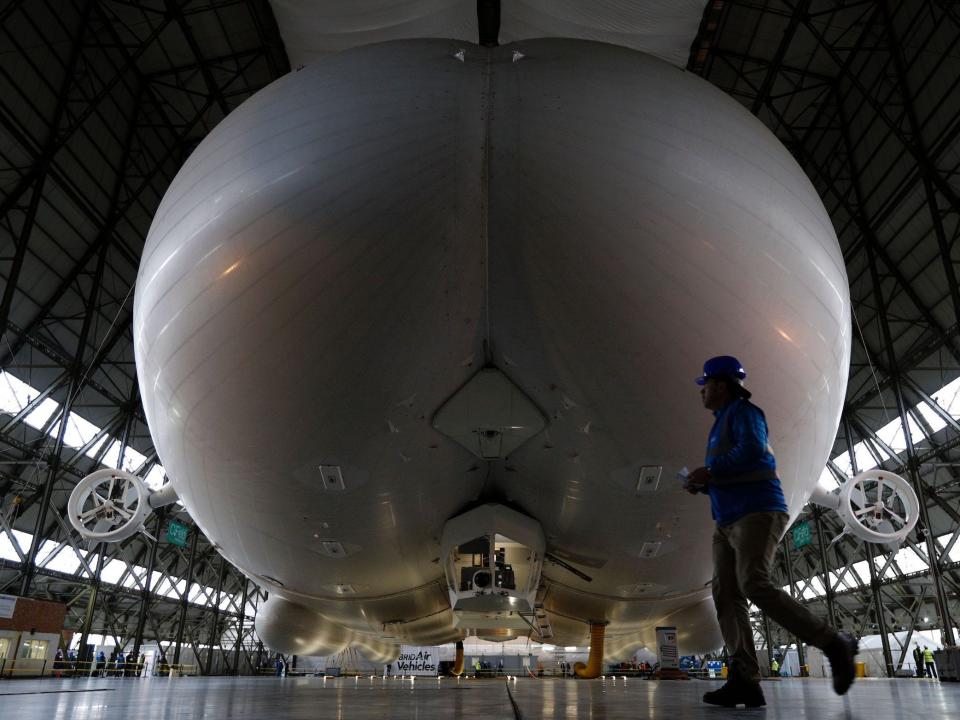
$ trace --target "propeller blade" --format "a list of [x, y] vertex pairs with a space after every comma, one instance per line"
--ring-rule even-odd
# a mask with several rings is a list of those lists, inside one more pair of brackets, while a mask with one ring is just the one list
[[828, 547], [831, 547], [839, 542], [843, 538], [850, 533], [850, 529], [845, 526], [841, 533], [834, 538], [829, 544]]
[[866, 508], [873, 504], [868, 501], [865, 491], [859, 483], [851, 490], [850, 497], [850, 502], [860, 508]]
[[[874, 528], [879, 532], [892, 534], [896, 532], [896, 528], [887, 520], [883, 520]], [[899, 540], [894, 540], [883, 545], [894, 552], [899, 551], [901, 544]]]

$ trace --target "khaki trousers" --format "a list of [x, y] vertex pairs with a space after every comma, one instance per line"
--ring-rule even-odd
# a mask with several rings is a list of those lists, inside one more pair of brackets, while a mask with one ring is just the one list
[[760, 680], [760, 673], [748, 611], [748, 601], [752, 601], [766, 615], [802, 641], [823, 649], [836, 637], [836, 632], [823, 620], [815, 616], [772, 582], [770, 568], [789, 519], [786, 512], [760, 512], [747, 515], [726, 527], [717, 526], [713, 541], [714, 576], [712, 586], [718, 620], [730, 659], [730, 678], [751, 681]]

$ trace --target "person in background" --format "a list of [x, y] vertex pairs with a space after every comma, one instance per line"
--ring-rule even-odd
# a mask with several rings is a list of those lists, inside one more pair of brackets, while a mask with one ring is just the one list
[[97, 675], [101, 677], [105, 677], [106, 661], [106, 656], [103, 650], [100, 651], [97, 656], [96, 667]]
[[845, 695], [854, 680], [857, 641], [848, 634], [838, 632], [774, 584], [769, 570], [789, 522], [788, 510], [776, 467], [776, 461], [768, 439], [768, 428], [763, 411], [749, 401], [752, 395], [743, 385], [747, 372], [734, 356], [718, 356], [707, 360], [698, 379], [703, 406], [714, 414], [714, 423], [708, 437], [705, 465], [688, 474], [683, 487], [692, 494], [708, 494], [716, 527], [713, 540], [714, 575], [712, 585], [718, 620], [730, 658], [728, 682], [720, 689], [705, 693], [702, 700], [710, 705], [759, 707], [766, 704], [760, 685], [760, 673], [748, 610], [748, 600], [796, 637], [823, 650], [832, 667], [834, 692]]
[[923, 658], [926, 670], [927, 677], [934, 679], [939, 679], [934, 659], [933, 652], [926, 646], [923, 647]]
[[775, 656], [771, 663], [771, 677], [780, 677], [780, 664]]
[[915, 676], [919, 678], [924, 677], [924, 657], [923, 652], [919, 645], [915, 645], [913, 652], [913, 656], [915, 665]]

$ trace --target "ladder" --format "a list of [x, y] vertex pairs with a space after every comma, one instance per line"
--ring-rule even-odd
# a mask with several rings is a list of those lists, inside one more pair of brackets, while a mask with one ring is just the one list
[[552, 628], [547, 614], [542, 604], [537, 604], [534, 609], [533, 620], [533, 624], [537, 631], [541, 640], [551, 639], [553, 636]]

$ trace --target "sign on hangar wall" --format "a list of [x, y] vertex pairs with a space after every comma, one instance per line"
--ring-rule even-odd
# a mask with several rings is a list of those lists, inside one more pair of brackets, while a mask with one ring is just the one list
[[166, 536], [167, 542], [173, 544], [182, 548], [186, 547], [189, 528], [186, 526], [172, 519], [167, 527]]
[[792, 536], [794, 547], [795, 549], [799, 549], [807, 545], [811, 544], [811, 531], [810, 524], [805, 521], [796, 524], [792, 530]]
[[393, 674], [437, 676], [438, 672], [439, 658], [439, 648], [435, 647], [409, 646], [402, 646], [400, 655], [393, 665]]

